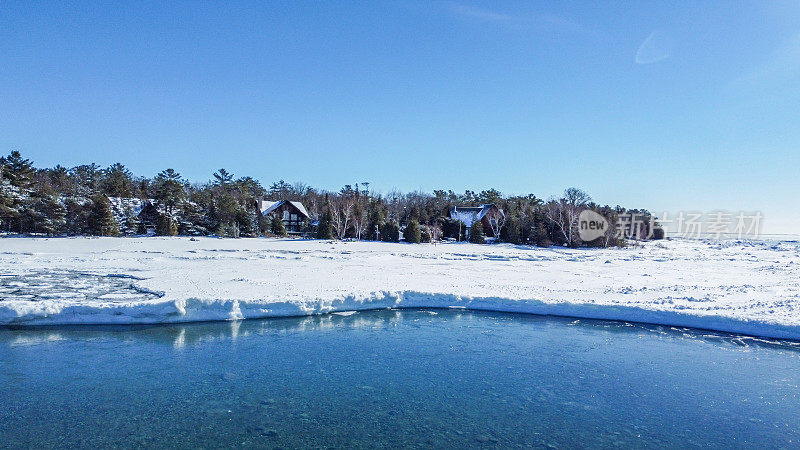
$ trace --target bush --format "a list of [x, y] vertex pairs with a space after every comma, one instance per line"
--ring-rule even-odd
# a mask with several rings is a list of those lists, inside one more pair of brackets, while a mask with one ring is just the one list
[[419, 222], [416, 220], [411, 220], [408, 224], [404, 230], [403, 235], [405, 241], [409, 243], [421, 243], [421, 231]]
[[381, 228], [381, 240], [385, 242], [399, 242], [399, 228], [397, 224], [393, 222], [386, 222]]
[[481, 221], [477, 220], [473, 224], [470, 228], [469, 238], [469, 242], [479, 244], [485, 244], [485, 237], [483, 227]]

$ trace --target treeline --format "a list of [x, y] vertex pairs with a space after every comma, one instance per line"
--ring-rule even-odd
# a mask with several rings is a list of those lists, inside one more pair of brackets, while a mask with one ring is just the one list
[[[309, 236], [325, 239], [357, 239], [397, 241], [402, 237], [408, 242], [426, 242], [449, 238], [483, 243], [485, 233], [479, 220], [468, 231], [461, 222], [448, 218], [450, 207], [495, 204], [506, 214], [492, 223], [493, 231], [501, 242], [542, 246], [565, 245], [624, 246], [625, 237], [658, 237], [656, 223], [647, 211], [597, 205], [582, 191], [572, 188], [566, 190], [563, 197], [546, 201], [532, 194], [521, 196], [505, 196], [493, 189], [477, 192], [467, 191], [462, 194], [446, 191], [377, 194], [371, 190], [368, 182], [347, 185], [337, 192], [324, 191], [302, 183], [289, 184], [281, 180], [265, 187], [251, 177], [236, 177], [224, 169], [214, 172], [211, 182], [191, 183], [173, 169], [166, 169], [152, 178], [136, 176], [119, 163], [103, 168], [95, 164], [72, 167], [37, 168], [16, 150], [0, 159], [0, 230], [10, 233], [113, 236], [143, 234], [150, 225], [158, 235], [214, 235], [232, 237], [248, 237], [286, 234], [281, 221], [276, 218], [262, 217], [259, 210], [259, 199], [301, 201], [311, 217], [304, 229]], [[581, 242], [576, 224], [578, 214], [587, 208], [599, 213], [611, 224], [602, 237], [589, 242]], [[634, 214], [642, 218], [635, 229], [620, 230], [617, 225], [621, 216]]]

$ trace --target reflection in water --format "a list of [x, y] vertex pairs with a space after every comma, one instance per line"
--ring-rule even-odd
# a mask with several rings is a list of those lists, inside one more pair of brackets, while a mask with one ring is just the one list
[[755, 346], [800, 351], [800, 342], [723, 333], [713, 331], [625, 322], [555, 317], [510, 313], [438, 309], [388, 309], [384, 311], [351, 312], [297, 317], [262, 319], [236, 320], [221, 322], [204, 322], [180, 324], [90, 325], [78, 325], [0, 328], [0, 342], [12, 345], [33, 345], [65, 340], [94, 340], [100, 338], [114, 338], [169, 343], [176, 349], [204, 342], [219, 340], [234, 340], [252, 335], [283, 333], [287, 334], [353, 328], [363, 328], [378, 329], [395, 326], [402, 321], [405, 313], [415, 315], [411, 322], [441, 314], [441, 321], [457, 321], [467, 318], [483, 317], [495, 319], [499, 317], [524, 321], [531, 324], [558, 323], [567, 326], [579, 326], [602, 330], [608, 333], [648, 333], [673, 339], [698, 340], [721, 344], [726, 348], [740, 350]]
[[532, 446], [579, 447], [796, 446], [800, 433], [797, 420], [800, 415], [800, 347], [798, 343], [637, 324], [480, 312], [441, 310], [390, 310], [321, 316], [175, 325], [82, 326], [0, 330], [0, 435], [9, 447], [259, 447], [525, 447]]

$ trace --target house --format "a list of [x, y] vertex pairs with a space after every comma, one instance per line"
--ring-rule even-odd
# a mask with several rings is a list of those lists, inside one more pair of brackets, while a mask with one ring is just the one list
[[278, 201], [259, 200], [259, 210], [263, 217], [272, 216], [276, 215], [281, 218], [288, 233], [294, 234], [298, 234], [304, 231], [309, 218], [309, 214], [304, 206], [301, 202], [284, 200]]
[[481, 221], [485, 236], [490, 237], [497, 237], [496, 234], [504, 222], [505, 216], [503, 211], [493, 204], [487, 204], [475, 207], [466, 207], [454, 206], [448, 212], [448, 217], [464, 224], [467, 238], [469, 237], [469, 228], [477, 221]]

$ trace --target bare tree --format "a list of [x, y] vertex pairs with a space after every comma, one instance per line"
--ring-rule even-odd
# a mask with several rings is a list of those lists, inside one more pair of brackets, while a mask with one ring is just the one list
[[495, 239], [499, 238], [501, 230], [505, 223], [505, 215], [502, 211], [498, 210], [495, 212], [493, 209], [487, 216], [489, 224], [495, 238]]
[[356, 239], [360, 240], [365, 234], [369, 225], [369, 216], [365, 207], [362, 201], [358, 201], [354, 206], [353, 211], [353, 228]]
[[565, 190], [564, 195], [561, 199], [549, 201], [545, 207], [545, 214], [548, 220], [559, 228], [568, 246], [572, 246], [576, 239], [575, 231], [578, 217], [587, 204], [591, 200], [590, 196], [583, 191], [573, 187]]
[[432, 242], [436, 242], [442, 239], [442, 230], [441, 226], [437, 224], [431, 225], [425, 225]]
[[337, 235], [338, 239], [344, 239], [349, 228], [353, 217], [354, 199], [349, 196], [339, 196], [331, 201], [332, 206], [331, 211], [331, 220]]

